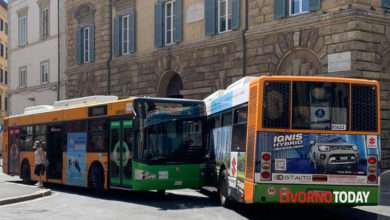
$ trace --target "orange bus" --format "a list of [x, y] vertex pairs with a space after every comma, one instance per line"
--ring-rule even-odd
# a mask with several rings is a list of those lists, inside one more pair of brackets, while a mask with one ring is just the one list
[[215, 162], [216, 167], [213, 181], [218, 190], [221, 202], [224, 206], [231, 201], [251, 203], [343, 204], [345, 205], [370, 204], [374, 205], [378, 203], [379, 193], [380, 129], [380, 107], [379, 82], [371, 80], [325, 77], [285, 76], [263, 76], [259, 77], [246, 77], [223, 90], [218, 91], [205, 99], [208, 118], [208, 143], [209, 153]]
[[51, 106], [39, 106], [26, 108], [24, 114], [7, 117], [4, 121], [3, 162], [3, 172], [12, 175], [19, 175], [27, 183], [38, 180], [34, 173], [34, 162], [33, 143], [38, 140], [44, 143], [47, 157], [46, 172], [44, 178], [45, 182], [92, 188], [100, 192], [106, 189], [115, 188], [137, 190], [159, 190], [183, 188], [198, 188], [203, 185], [205, 148], [203, 130], [205, 111], [204, 103], [200, 101], [181, 99], [153, 98], [130, 98], [118, 100], [115, 96], [95, 96], [82, 98], [60, 101]]

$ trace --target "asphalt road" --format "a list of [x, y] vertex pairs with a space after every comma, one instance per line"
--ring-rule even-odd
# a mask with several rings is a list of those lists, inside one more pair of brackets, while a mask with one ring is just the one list
[[55, 186], [49, 186], [53, 191], [52, 196], [26, 202], [0, 207], [0, 220], [7, 219], [33, 220], [37, 219], [41, 220], [48, 219], [62, 220], [63, 219], [89, 219], [93, 220], [104, 219], [134, 219], [138, 220], [149, 219], [157, 219], [161, 220], [166, 219], [184, 219], [188, 220], [195, 219], [205, 219], [209, 220], [220, 219], [284, 219], [313, 219], [317, 220], [322, 219], [330, 220], [343, 219], [377, 219], [384, 220], [389, 218], [352, 208], [319, 208], [275, 207], [236, 205], [231, 209], [226, 209], [221, 207], [213, 200], [203, 194], [190, 190], [170, 191], [167, 195], [163, 196], [153, 192], [134, 192], [114, 191], [109, 194], [102, 197], [98, 197], [86, 190], [69, 187]]

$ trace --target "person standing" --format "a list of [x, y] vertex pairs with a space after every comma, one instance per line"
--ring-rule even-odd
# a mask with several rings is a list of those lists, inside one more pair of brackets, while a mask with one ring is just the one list
[[35, 153], [34, 151], [35, 164], [35, 168], [34, 172], [39, 178], [38, 188], [39, 187], [43, 187], [42, 176], [44, 175], [45, 169], [46, 153], [44, 152], [44, 148], [43, 143], [38, 140], [34, 143], [34, 147]]

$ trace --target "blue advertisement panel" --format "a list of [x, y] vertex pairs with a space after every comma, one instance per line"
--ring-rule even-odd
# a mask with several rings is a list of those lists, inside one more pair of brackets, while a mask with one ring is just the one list
[[312, 174], [322, 174], [367, 175], [367, 156], [376, 156], [379, 161], [380, 149], [380, 137], [373, 135], [355, 135], [333, 134], [315, 134], [293, 133], [277, 133], [259, 132], [257, 139], [257, 161], [256, 172], [260, 171], [260, 159], [261, 152], [270, 152], [272, 156], [272, 173], [289, 173]]
[[87, 134], [82, 132], [77, 133], [68, 133], [67, 142], [67, 184], [75, 186], [86, 186], [86, 176], [85, 172], [86, 168], [86, 160], [87, 138]]

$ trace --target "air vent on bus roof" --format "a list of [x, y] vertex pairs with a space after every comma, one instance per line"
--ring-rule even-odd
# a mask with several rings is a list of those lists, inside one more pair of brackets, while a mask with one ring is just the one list
[[37, 105], [39, 106], [34, 106], [26, 107], [24, 110], [24, 114], [34, 114], [39, 113], [46, 112], [50, 111], [54, 109], [54, 107], [50, 105]]
[[247, 84], [251, 81], [256, 79], [259, 77], [253, 77], [247, 76], [249, 77], [244, 77], [241, 79], [233, 83], [227, 87], [227, 90], [231, 90], [236, 87], [240, 87], [239, 86], [241, 87]]
[[118, 100], [118, 97], [116, 96], [87, 96], [89, 97], [85, 97], [72, 99], [57, 101], [54, 103], [54, 107], [58, 108], [63, 107], [75, 106], [80, 105], [91, 104], [95, 104], [104, 103], [106, 102]]

